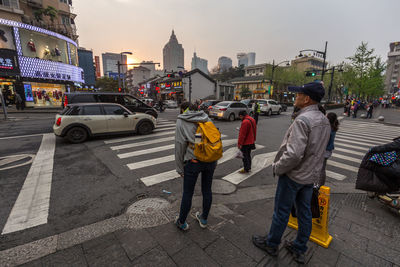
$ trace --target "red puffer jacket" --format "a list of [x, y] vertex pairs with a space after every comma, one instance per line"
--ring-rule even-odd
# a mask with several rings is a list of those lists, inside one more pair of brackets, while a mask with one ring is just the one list
[[241, 126], [239, 134], [238, 142], [238, 146], [254, 144], [256, 140], [257, 125], [256, 124], [255, 120], [251, 117], [247, 115], [246, 115], [243, 120]]

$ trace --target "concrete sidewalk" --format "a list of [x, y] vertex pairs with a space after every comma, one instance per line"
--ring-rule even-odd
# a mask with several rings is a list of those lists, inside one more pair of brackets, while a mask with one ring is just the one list
[[[251, 234], [265, 234], [269, 229], [273, 212], [273, 198], [270, 196], [266, 198], [248, 202], [237, 201], [229, 201], [225, 204], [219, 204], [223, 198], [216, 197], [209, 217], [209, 229], [201, 229], [192, 216], [187, 220], [191, 228], [186, 232], [179, 231], [171, 221], [177, 212], [179, 204], [178, 196], [170, 196], [169, 201], [175, 203], [170, 213], [163, 213], [164, 218], [158, 226], [139, 229], [130, 229], [130, 227], [118, 226], [121, 222], [120, 217], [108, 222], [115, 230], [80, 243], [77, 232], [66, 234], [71, 242], [68, 246], [60, 237], [49, 237], [47, 243], [55, 245], [50, 249], [39, 259], [35, 250], [44, 249], [39, 246], [46, 246], [44, 240], [39, 241], [36, 247], [28, 244], [0, 252], [0, 266], [10, 266], [25, 263], [24, 266], [217, 266], [297, 266], [285, 248], [281, 248], [277, 258], [270, 257], [251, 243]], [[328, 249], [323, 248], [311, 242], [308, 243], [309, 249], [306, 257], [308, 266], [400, 266], [400, 216], [376, 200], [368, 199], [365, 193], [331, 194], [329, 233], [334, 237]], [[297, 232], [287, 227], [284, 239], [294, 239]], [[200, 208], [201, 198], [195, 197], [193, 213]], [[102, 229], [106, 228], [103, 224]]]
[[[16, 113], [58, 113], [62, 111], [64, 109], [61, 107], [27, 107], [23, 110], [17, 110], [15, 106], [16, 105], [11, 105], [7, 106], [7, 113], [13, 114]], [[3, 109], [0, 104], [0, 114], [4, 114]]]

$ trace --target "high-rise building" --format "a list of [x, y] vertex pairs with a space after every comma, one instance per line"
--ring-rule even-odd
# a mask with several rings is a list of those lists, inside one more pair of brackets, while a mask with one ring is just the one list
[[228, 71], [231, 67], [232, 69], [232, 59], [224, 56], [221, 56], [218, 60], [218, 69], [220, 73], [226, 71]]
[[[126, 64], [127, 62], [127, 56], [116, 53], [103, 53], [102, 55], [103, 69], [103, 75], [111, 77], [109, 76], [115, 77], [116, 74], [118, 77], [118, 64], [117, 66], [118, 61], [122, 64]], [[127, 66], [121, 66], [120, 68], [120, 72], [121, 74], [125, 74], [127, 70]]]
[[202, 71], [207, 74], [209, 73], [208, 68], [208, 61], [199, 57], [198, 58], [195, 51], [194, 54], [192, 58], [191, 66], [191, 70], [198, 69]]
[[101, 77], [100, 62], [100, 58], [99, 56], [95, 56], [95, 68], [96, 78], [100, 78]]
[[386, 72], [385, 89], [385, 93], [388, 94], [392, 94], [398, 91], [399, 86], [400, 82], [400, 42], [394, 42], [389, 44], [390, 50], [388, 53], [387, 68]]
[[80, 47], [82, 48], [78, 48], [78, 52], [79, 66], [83, 69], [84, 73], [84, 77], [85, 85], [90, 86], [94, 86], [95, 84], [96, 79], [95, 68], [93, 60], [93, 52], [90, 50], [85, 50], [87, 49]]
[[253, 52], [249, 52], [251, 53], [237, 53], [238, 65], [239, 66], [243, 65], [245, 67], [255, 65], [255, 58], [256, 54]]
[[178, 71], [183, 69], [177, 67], [184, 67], [184, 50], [181, 44], [179, 44], [174, 32], [174, 30], [172, 30], [172, 34], [171, 34], [169, 42], [164, 46], [163, 51], [163, 69], [169, 72], [172, 71]]

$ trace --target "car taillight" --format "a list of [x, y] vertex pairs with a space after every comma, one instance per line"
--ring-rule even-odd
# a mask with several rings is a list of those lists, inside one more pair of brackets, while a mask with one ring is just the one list
[[65, 108], [68, 104], [68, 99], [66, 94], [64, 97], [64, 106]]
[[226, 111], [228, 109], [226, 108], [221, 108], [218, 110], [222, 111]]
[[61, 122], [61, 117], [59, 117], [56, 122], [56, 125], [59, 126], [60, 126]]

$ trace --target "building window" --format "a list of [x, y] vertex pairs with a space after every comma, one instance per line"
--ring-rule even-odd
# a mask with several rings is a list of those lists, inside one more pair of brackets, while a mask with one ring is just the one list
[[63, 3], [67, 4], [69, 2], [66, 0], [60, 0], [61, 3]]
[[18, 0], [0, 0], [0, 5], [3, 6], [11, 8], [14, 8], [19, 9], [19, 5]]
[[70, 25], [70, 18], [67, 16], [63, 15], [61, 16], [62, 24], [66, 25]]

